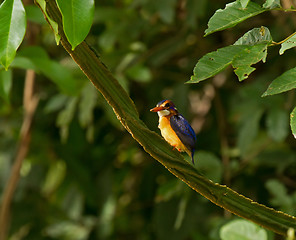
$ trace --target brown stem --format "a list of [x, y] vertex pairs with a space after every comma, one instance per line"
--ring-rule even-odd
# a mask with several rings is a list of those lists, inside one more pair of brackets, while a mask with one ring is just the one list
[[27, 154], [29, 148], [30, 140], [30, 130], [32, 123], [34, 113], [38, 103], [39, 98], [33, 95], [33, 90], [35, 74], [33, 70], [28, 70], [26, 74], [24, 93], [24, 107], [25, 111], [24, 118], [20, 132], [20, 139], [19, 144], [14, 163], [12, 167], [11, 173], [4, 190], [2, 200], [0, 212], [0, 240], [5, 240], [6, 238], [10, 220], [10, 208], [11, 202], [19, 180], [20, 175], [20, 171], [23, 160]]
[[[24, 116], [22, 124], [20, 131], [20, 137], [17, 150], [14, 161], [9, 178], [5, 186], [4, 191], [2, 195], [2, 201], [0, 207], [0, 240], [6, 240], [9, 227], [10, 219], [10, 208], [14, 193], [16, 189], [20, 176], [20, 171], [22, 163], [28, 152], [30, 143], [30, 131], [34, 114], [38, 104], [39, 98], [34, 93], [34, 88], [35, 72], [32, 70], [27, 70], [26, 72], [24, 89], [23, 98]], [[37, 29], [36, 25], [29, 22], [26, 34], [26, 37], [30, 45], [33, 45], [39, 30]], [[32, 4], [34, 2], [31, 0], [23, 0], [24, 5]]]

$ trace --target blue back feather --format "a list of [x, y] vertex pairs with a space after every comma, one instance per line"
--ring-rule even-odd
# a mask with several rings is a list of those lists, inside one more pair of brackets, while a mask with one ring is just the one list
[[196, 136], [194, 131], [188, 122], [181, 114], [179, 114], [171, 116], [170, 121], [172, 129], [174, 130], [181, 141], [191, 152], [192, 156], [192, 162], [193, 160], [193, 156], [195, 148], [196, 140]]

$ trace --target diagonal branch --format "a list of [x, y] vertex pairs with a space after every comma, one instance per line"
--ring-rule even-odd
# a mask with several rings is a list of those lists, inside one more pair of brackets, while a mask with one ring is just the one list
[[250, 220], [262, 226], [280, 234], [286, 235], [289, 228], [296, 228], [296, 218], [257, 203], [239, 194], [227, 187], [212, 182], [201, 175], [193, 166], [186, 162], [180, 153], [172, 149], [160, 136], [148, 129], [144, 123], [139, 119], [139, 115], [133, 102], [111, 73], [101, 61], [98, 56], [86, 42], [83, 42], [72, 51], [72, 47], [67, 40], [63, 31], [62, 18], [57, 6], [55, 0], [46, 0], [46, 10], [37, 3], [41, 10], [46, 11], [49, 17], [58, 24], [59, 34], [61, 38], [61, 43], [65, 49], [71, 56], [85, 74], [103, 96], [113, 109], [117, 117], [132, 137], [142, 145], [145, 151], [167, 168], [171, 173], [184, 182], [190, 187], [217, 205], [237, 215]]

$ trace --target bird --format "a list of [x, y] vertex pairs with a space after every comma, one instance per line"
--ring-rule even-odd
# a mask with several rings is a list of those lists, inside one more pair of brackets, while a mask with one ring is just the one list
[[196, 136], [194, 131], [191, 126], [188, 122], [178, 111], [174, 104], [171, 100], [162, 100], [153, 108], [149, 110], [152, 112], [157, 112], [159, 119], [159, 123], [158, 127], [161, 132], [161, 134], [168, 143], [180, 152], [186, 152], [191, 158], [193, 165], [194, 163], [194, 156], [196, 140]]

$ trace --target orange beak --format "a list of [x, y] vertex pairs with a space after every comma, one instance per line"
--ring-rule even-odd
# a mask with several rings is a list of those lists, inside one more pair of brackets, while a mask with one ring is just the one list
[[165, 108], [160, 106], [158, 107], [156, 107], [149, 110], [152, 112], [157, 112], [165, 109]]

